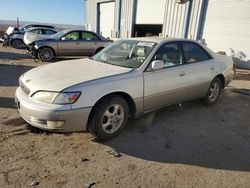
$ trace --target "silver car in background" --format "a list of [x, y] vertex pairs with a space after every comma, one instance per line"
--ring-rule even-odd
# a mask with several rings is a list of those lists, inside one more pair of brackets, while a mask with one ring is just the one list
[[21, 31], [14, 34], [9, 38], [9, 42], [13, 48], [19, 49], [23, 48], [28, 44], [32, 42], [30, 41], [33, 37], [33, 41], [35, 40], [48, 38], [52, 35], [56, 34], [58, 32], [54, 29], [46, 28], [38, 27], [40, 28], [32, 28]]
[[[6, 31], [3, 37], [3, 46], [13, 46], [15, 48], [20, 49], [18, 48], [23, 48], [23, 34], [24, 34], [26, 30], [33, 30], [31, 29], [39, 27], [46, 28], [54, 30], [58, 30], [57, 29], [55, 26], [46, 24], [26, 24], [17, 28], [17, 27], [10, 26]], [[18, 40], [13, 40], [15, 38]], [[14, 36], [15, 35], [17, 36]]]
[[70, 29], [65, 30], [61, 31], [47, 39], [41, 40], [36, 41], [30, 44], [28, 48], [28, 52], [32, 55], [33, 58], [38, 58], [43, 61], [47, 62], [51, 61], [54, 57], [59, 56], [82, 56], [86, 55], [89, 56], [93, 55], [97, 53], [107, 46], [113, 42], [111, 40], [107, 39], [102, 36], [90, 31]]
[[222, 89], [227, 86], [232, 79], [234, 74], [233, 67], [233, 62], [231, 57], [221, 55], [213, 52], [201, 44], [191, 40], [156, 38], [131, 38], [133, 39], [121, 40], [115, 42], [91, 58], [65, 61], [54, 64], [45, 65], [31, 70], [23, 74], [20, 78], [20, 85], [16, 91], [16, 100], [19, 112], [23, 119], [33, 126], [46, 130], [63, 132], [88, 130], [103, 140], [111, 139], [119, 134], [122, 130], [127, 122], [128, 118], [137, 118], [144, 114], [169, 105], [193, 99], [201, 98], [206, 105], [211, 105], [217, 102]]

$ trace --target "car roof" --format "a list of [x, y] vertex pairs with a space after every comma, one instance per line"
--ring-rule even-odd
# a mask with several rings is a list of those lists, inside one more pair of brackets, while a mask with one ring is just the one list
[[63, 29], [62, 31], [68, 32], [75, 31], [82, 31], [90, 32], [94, 33], [92, 31], [88, 31], [83, 29], [77, 28], [72, 28], [68, 29]]
[[172, 42], [181, 41], [187, 41], [191, 42], [190, 41], [198, 43], [197, 42], [197, 41], [189, 39], [177, 38], [160, 37], [159, 37], [137, 37], [135, 38], [122, 39], [125, 40], [135, 40], [139, 41], [152, 42], [157, 43], [166, 42], [170, 42], [174, 41]]
[[43, 27], [32, 27], [34, 28], [30, 28], [25, 31], [29, 31], [37, 29], [46, 29], [55, 31], [57, 30], [53, 28]]

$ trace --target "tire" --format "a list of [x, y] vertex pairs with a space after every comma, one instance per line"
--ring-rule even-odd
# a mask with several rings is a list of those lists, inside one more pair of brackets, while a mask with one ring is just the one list
[[93, 114], [91, 114], [90, 125], [89, 123], [88, 129], [90, 132], [100, 139], [104, 141], [104, 140], [108, 140], [113, 138], [120, 134], [124, 127], [127, 122], [129, 115], [129, 108], [127, 102], [122, 98], [118, 96], [114, 95], [109, 98], [105, 98], [101, 101], [97, 103], [97, 104], [94, 108]]
[[13, 39], [11, 42], [12, 47], [16, 48], [17, 49], [22, 49], [24, 46], [24, 44], [22, 40], [18, 39]]
[[222, 84], [220, 79], [219, 78], [215, 78], [210, 85], [210, 86], [206, 95], [203, 99], [203, 103], [208, 106], [215, 104], [219, 98], [220, 94], [221, 94]]
[[51, 48], [47, 47], [42, 47], [44, 48], [40, 48], [38, 51], [38, 57], [41, 61], [48, 62], [52, 61], [54, 58], [54, 52]]

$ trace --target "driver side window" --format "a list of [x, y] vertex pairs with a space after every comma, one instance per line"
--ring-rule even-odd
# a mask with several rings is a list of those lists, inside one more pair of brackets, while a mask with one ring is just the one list
[[184, 62], [182, 52], [178, 44], [179, 43], [167, 43], [169, 44], [164, 44], [158, 49], [153, 58], [153, 62], [155, 60], [162, 60], [164, 63], [164, 68], [166, 68], [180, 65], [184, 64]]

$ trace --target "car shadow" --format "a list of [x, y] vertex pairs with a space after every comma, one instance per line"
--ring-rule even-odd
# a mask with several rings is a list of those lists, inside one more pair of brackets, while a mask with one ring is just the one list
[[[127, 126], [121, 135], [111, 140], [103, 142], [99, 141], [97, 142], [111, 147], [123, 154], [138, 158], [145, 160], [166, 163], [185, 164], [194, 165], [208, 168], [241, 171], [250, 171], [250, 127], [249, 125], [250, 97], [229, 91], [224, 93], [216, 105], [208, 107], [203, 106], [199, 101], [194, 101], [183, 103], [182, 107], [174, 105], [152, 113], [148, 114], [141, 118], [136, 120], [130, 120]], [[236, 109], [243, 109], [239, 111]]]
[[8, 97], [0, 97], [0, 108], [9, 108], [16, 109], [16, 107], [15, 103], [14, 98]]
[[17, 86], [19, 85], [18, 82], [20, 76], [25, 72], [35, 67], [29, 66], [18, 65], [0, 64], [0, 86]]
[[20, 53], [8, 52], [4, 52], [0, 51], [0, 60], [12, 60], [27, 59], [31, 59], [31, 57], [29, 55]]

